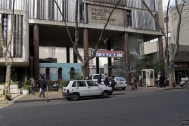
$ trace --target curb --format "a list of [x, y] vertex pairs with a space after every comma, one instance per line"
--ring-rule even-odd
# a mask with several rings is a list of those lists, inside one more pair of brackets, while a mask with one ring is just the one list
[[[21, 95], [17, 96], [19, 97], [15, 97], [15, 101], [13, 98], [13, 101], [10, 102], [16, 103], [29, 102], [33, 102], [44, 101], [48, 102], [47, 99], [47, 98], [34, 99], [22, 100], [16, 100], [18, 99], [23, 96]], [[164, 91], [168, 90], [181, 89], [185, 89], [181, 87], [176, 87], [174, 88], [167, 88], [160, 90], [155, 90], [149, 91], [151, 90], [145, 91], [139, 91], [135, 92], [135, 91], [131, 94], [136, 93], [142, 93], [153, 92]], [[127, 91], [125, 92], [116, 92], [115, 94], [113, 93], [112, 95], [121, 95], [129, 93]], [[48, 98], [49, 102], [51, 100], [57, 100], [66, 99], [63, 97], [59, 98]]]
[[[30, 102], [34, 102], [41, 101], [47, 101], [47, 99], [48, 98], [43, 98], [45, 99], [39, 99], [25, 100], [20, 100], [12, 101], [15, 103]], [[49, 98], [48, 100], [57, 100], [66, 99], [62, 97], [63, 98]]]
[[168, 90], [181, 89], [185, 89], [181, 87], [174, 87], [172, 88], [167, 88], [162, 90]]

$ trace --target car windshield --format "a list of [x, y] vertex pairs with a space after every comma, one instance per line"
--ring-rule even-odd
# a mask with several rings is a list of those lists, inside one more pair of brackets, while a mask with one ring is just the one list
[[126, 80], [122, 77], [118, 77], [117, 79], [116, 77], [116, 81], [124, 81]]
[[98, 86], [95, 82], [91, 81], [87, 81], [88, 86]]
[[95, 75], [94, 74], [93, 79], [98, 79], [99, 75]]

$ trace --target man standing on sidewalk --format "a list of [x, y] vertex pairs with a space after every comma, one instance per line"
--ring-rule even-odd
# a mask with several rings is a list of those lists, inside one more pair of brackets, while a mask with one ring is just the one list
[[45, 96], [45, 92], [46, 84], [44, 76], [43, 75], [40, 81], [40, 93], [39, 95], [40, 99], [42, 94], [44, 98]]
[[139, 83], [142, 88], [142, 75], [140, 73], [139, 78]]

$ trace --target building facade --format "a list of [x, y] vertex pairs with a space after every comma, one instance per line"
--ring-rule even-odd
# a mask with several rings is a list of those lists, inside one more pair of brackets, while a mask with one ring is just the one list
[[[179, 82], [179, 73], [182, 72], [187, 78], [189, 75], [189, 56], [188, 58], [189, 52], [189, 38], [188, 34], [189, 28], [189, 21], [188, 19], [189, 15], [188, 11], [189, 5], [189, 1], [186, 1], [185, 5], [183, 9], [181, 23], [179, 38], [179, 52], [176, 58], [174, 65], [173, 64], [174, 70], [174, 77], [177, 85]], [[165, 13], [164, 16], [164, 24], [165, 26], [167, 22], [168, 24], [168, 35], [169, 45], [170, 59], [172, 59], [175, 48], [176, 40], [177, 26], [178, 20], [178, 16], [174, 3], [173, 3], [170, 5], [168, 17]], [[156, 60], [159, 56], [159, 44], [158, 39], [155, 39], [144, 43], [144, 54], [145, 54], [149, 55], [152, 60], [152, 62]], [[163, 50], [165, 50], [165, 42], [163, 37]], [[180, 1], [180, 6], [181, 6], [183, 1]], [[168, 73], [166, 73], [166, 77], [168, 78]]]
[[[71, 64], [65, 67], [76, 70], [81, 73], [81, 66], [77, 58], [73, 52], [72, 44], [66, 30], [65, 23], [62, 21], [64, 18], [70, 31], [71, 37], [74, 41], [75, 23], [75, 10], [76, 0], [56, 0], [64, 17], [62, 16], [53, 0], [16, 0], [15, 5], [15, 12], [26, 13], [26, 20], [21, 19], [19, 18], [18, 20], [26, 21], [28, 28], [22, 29], [22, 34], [27, 32], [26, 41], [22, 45], [23, 52], [21, 53], [24, 59], [19, 62], [26, 62], [27, 66], [23, 66], [21, 63], [14, 66], [18, 69], [22, 68], [27, 76], [32, 76], [36, 77], [40, 73], [49, 75], [48, 80], [65, 79], [69, 79], [66, 73], [71, 72], [63, 66], [56, 67], [56, 64], [63, 63]], [[129, 81], [130, 75], [135, 72], [134, 66], [140, 60], [142, 52], [144, 51], [143, 42], [159, 37], [161, 43], [161, 34], [153, 18], [142, 3], [142, 0], [121, 0], [121, 1], [113, 13], [102, 37], [108, 40], [105, 44], [102, 40], [99, 44], [99, 49], [116, 50], [123, 51], [124, 55], [120, 58], [108, 57], [108, 74], [113, 75], [124, 76]], [[105, 25], [108, 17], [117, 1], [113, 0], [106, 1], [84, 0], [79, 0], [78, 10], [79, 30], [79, 48], [84, 49], [82, 56], [86, 57], [89, 50], [93, 48], [95, 44], [98, 40], [101, 32]], [[163, 27], [162, 2], [161, 0], [145, 0], [147, 4], [157, 18], [161, 26]], [[0, 5], [1, 21], [7, 20], [2, 16], [8, 9], [11, 13], [12, 5], [12, 0], [0, 0]], [[4, 67], [4, 63], [1, 51], [0, 53], [0, 72], [3, 77], [5, 72]], [[95, 57], [96, 67], [96, 73], [99, 73], [99, 58]], [[16, 76], [19, 70], [15, 70]], [[64, 70], [68, 70], [67, 72], [63, 73]], [[27, 47], [27, 51], [23, 49]], [[23, 55], [27, 53], [27, 57]], [[7, 31], [3, 29], [5, 33]], [[15, 57], [11, 58], [15, 60]]]

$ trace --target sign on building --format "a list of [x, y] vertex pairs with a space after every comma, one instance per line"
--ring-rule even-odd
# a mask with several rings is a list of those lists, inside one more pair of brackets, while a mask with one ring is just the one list
[[[97, 51], [95, 56], [98, 57], [123, 57], [123, 52], [122, 51], [118, 51], [104, 50], [99, 50]], [[91, 53], [92, 56], [94, 54], [94, 50], [92, 50]]]
[[[88, 22], [91, 23], [100, 24], [104, 24], [106, 23], [109, 16], [113, 8], [105, 7], [100, 6], [88, 5]], [[124, 19], [123, 10], [119, 9], [115, 9], [111, 16], [108, 24], [110, 25], [123, 26], [124, 26]]]

